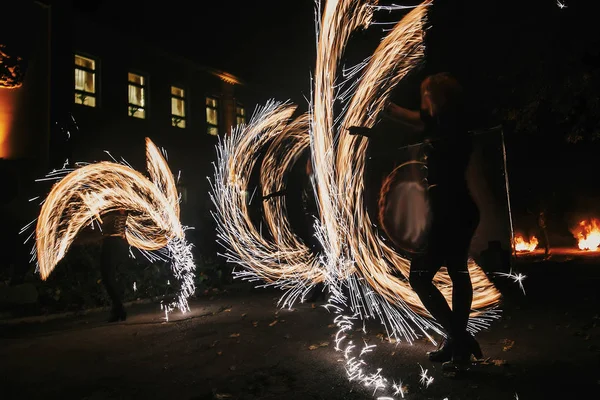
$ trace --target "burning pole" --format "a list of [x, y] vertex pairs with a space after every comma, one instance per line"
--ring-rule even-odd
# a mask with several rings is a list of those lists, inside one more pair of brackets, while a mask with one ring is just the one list
[[[514, 233], [514, 228], [512, 214], [510, 194], [510, 190], [508, 174], [507, 165], [506, 147], [505, 142], [504, 130], [500, 126], [500, 131], [502, 147], [503, 159], [503, 163], [505, 182], [505, 186], [507, 198], [507, 206], [510, 228], [511, 239], [511, 243], [514, 243], [515, 238]], [[517, 253], [516, 249], [513, 249], [514, 255], [516, 259]]]

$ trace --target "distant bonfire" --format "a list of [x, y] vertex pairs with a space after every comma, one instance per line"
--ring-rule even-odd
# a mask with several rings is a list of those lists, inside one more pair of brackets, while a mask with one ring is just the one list
[[580, 250], [593, 251], [597, 251], [600, 246], [600, 219], [592, 218], [588, 220], [581, 220], [578, 225], [574, 228], [571, 231], [576, 239], [578, 240], [578, 246]]
[[514, 249], [518, 252], [533, 252], [537, 247], [539, 243], [538, 239], [534, 236], [531, 236], [529, 240], [525, 240], [524, 235], [516, 235], [514, 241]]

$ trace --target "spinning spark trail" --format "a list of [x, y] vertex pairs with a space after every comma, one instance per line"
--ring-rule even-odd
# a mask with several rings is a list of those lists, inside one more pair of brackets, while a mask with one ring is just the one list
[[[345, 222], [345, 226], [340, 224], [340, 228], [348, 231], [344, 236], [348, 238], [351, 256], [362, 276], [375, 291], [393, 304], [399, 296], [421, 315], [428, 314], [407, 281], [410, 263], [386, 244], [375, 232], [363, 202], [365, 158], [368, 139], [349, 135], [345, 127], [358, 126], [372, 127], [376, 120], [376, 116], [382, 111], [393, 88], [422, 60], [424, 48], [422, 43], [423, 25], [426, 9], [430, 2], [426, 2], [406, 15], [382, 41], [369, 61], [347, 111], [341, 128], [338, 132], [339, 142], [335, 169], [338, 173], [337, 188], [346, 195], [338, 197], [343, 205], [341, 209], [344, 214], [340, 220]], [[495, 306], [500, 299], [500, 295], [479, 267], [472, 261], [468, 264], [474, 289], [473, 310], [483, 310]], [[448, 274], [440, 272], [434, 277], [434, 282], [451, 304], [451, 282]], [[390, 265], [401, 274], [402, 279], [391, 273]], [[476, 311], [471, 316], [482, 315]], [[470, 329], [478, 330], [471, 324]]]
[[[382, 322], [389, 337], [413, 342], [421, 333], [435, 343], [429, 332], [442, 333], [408, 283], [409, 261], [401, 256], [376, 233], [363, 201], [365, 162], [368, 139], [349, 135], [346, 129], [351, 126], [372, 127], [396, 85], [424, 59], [423, 26], [430, 0], [415, 7], [389, 31], [371, 57], [355, 67], [346, 70], [342, 80], [338, 81], [339, 63], [351, 34], [359, 28], [366, 28], [372, 22], [373, 11], [379, 9], [375, 1], [355, 0], [329, 0], [322, 6], [317, 0], [317, 57], [309, 113], [290, 121], [295, 108], [287, 103], [270, 102], [255, 112], [248, 125], [237, 128], [219, 144], [212, 191], [219, 236], [229, 259], [243, 267], [236, 274], [243, 279], [257, 280], [286, 289], [281, 301], [282, 306], [290, 306], [305, 295], [315, 283], [325, 281], [331, 295], [327, 308], [333, 310], [338, 331], [335, 348], [343, 352], [349, 378], [379, 390], [390, 386], [378, 368], [375, 373], [365, 373], [363, 356], [372, 350], [369, 346], [362, 349], [346, 339], [345, 333], [350, 331], [355, 321], [376, 317]], [[264, 235], [249, 217], [249, 182], [259, 154], [265, 154], [260, 173], [263, 196], [284, 189], [284, 177], [306, 146], [310, 146], [320, 218], [315, 227], [323, 249], [322, 254], [315, 255], [295, 236], [288, 223], [284, 197], [270, 199], [264, 203], [264, 217], [271, 236]], [[469, 330], [475, 332], [484, 328], [496, 317], [500, 295], [479, 266], [470, 260], [469, 269], [474, 292]], [[434, 282], [451, 305], [451, 280], [444, 268], [434, 277]], [[337, 116], [338, 104], [342, 110]]]
[[126, 239], [129, 245], [145, 252], [149, 257], [170, 259], [172, 270], [179, 285], [179, 292], [176, 300], [167, 306], [167, 312], [177, 307], [183, 312], [189, 310], [187, 298], [195, 292], [193, 279], [195, 268], [190, 244], [185, 241], [184, 229], [179, 220], [179, 198], [174, 178], [164, 158], [157, 147], [147, 137], [146, 142], [147, 166], [151, 181], [127, 165], [110, 162], [102, 162], [86, 165], [76, 169], [56, 171], [48, 175], [46, 179], [60, 179], [52, 188], [44, 202], [39, 215], [35, 232], [36, 241], [34, 250], [41, 278], [45, 280], [64, 256], [81, 230], [95, 221], [101, 222], [104, 214], [121, 208], [129, 211], [126, 223]]

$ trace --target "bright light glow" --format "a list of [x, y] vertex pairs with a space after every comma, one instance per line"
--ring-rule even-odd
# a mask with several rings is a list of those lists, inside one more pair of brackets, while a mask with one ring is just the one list
[[514, 241], [514, 247], [517, 252], [533, 252], [538, 246], [539, 242], [536, 236], [531, 236], [529, 240], [527, 240], [521, 235], [516, 235]]
[[522, 282], [527, 276], [521, 273], [514, 273], [512, 270], [508, 273], [495, 273], [498, 275], [506, 277], [511, 279], [516, 283], [517, 283], [523, 292], [523, 294], [525, 294], [525, 290]]
[[183, 313], [189, 309], [187, 298], [194, 293], [194, 275], [195, 267], [191, 250], [192, 246], [185, 241], [185, 229], [179, 221], [179, 198], [174, 178], [163, 156], [157, 147], [147, 137], [146, 144], [147, 167], [151, 180], [124, 164], [105, 162], [89, 164], [73, 170], [65, 169], [51, 172], [44, 180], [57, 180], [44, 202], [39, 215], [35, 232], [36, 242], [34, 250], [41, 278], [45, 280], [64, 256], [81, 230], [94, 222], [101, 223], [103, 214], [123, 208], [129, 212], [126, 223], [126, 239], [129, 245], [142, 251], [152, 259], [170, 259], [172, 270], [180, 286], [180, 291], [176, 300], [168, 306], [168, 311], [177, 306]]
[[588, 220], [582, 220], [576, 227], [571, 230], [574, 236], [578, 241], [578, 246], [580, 250], [598, 251], [600, 244], [600, 219], [592, 218]]

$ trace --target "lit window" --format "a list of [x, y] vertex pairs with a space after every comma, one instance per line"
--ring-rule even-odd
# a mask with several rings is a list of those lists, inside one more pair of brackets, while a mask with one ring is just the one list
[[172, 126], [182, 128], [186, 128], [185, 102], [185, 93], [184, 89], [173, 86], [171, 88], [171, 110]]
[[211, 135], [217, 136], [219, 134], [218, 113], [218, 101], [216, 98], [208, 97], [206, 99], [206, 107], [207, 129], [207, 133]]
[[238, 104], [236, 107], [236, 121], [237, 125], [244, 124], [246, 123], [246, 116], [244, 107], [242, 105]]
[[96, 107], [96, 64], [95, 60], [85, 57], [79, 55], [75, 55], [75, 70], [74, 68], [75, 76], [75, 103], [91, 107]]
[[128, 73], [128, 115], [135, 118], [146, 119], [146, 84], [144, 76], [133, 73]]

